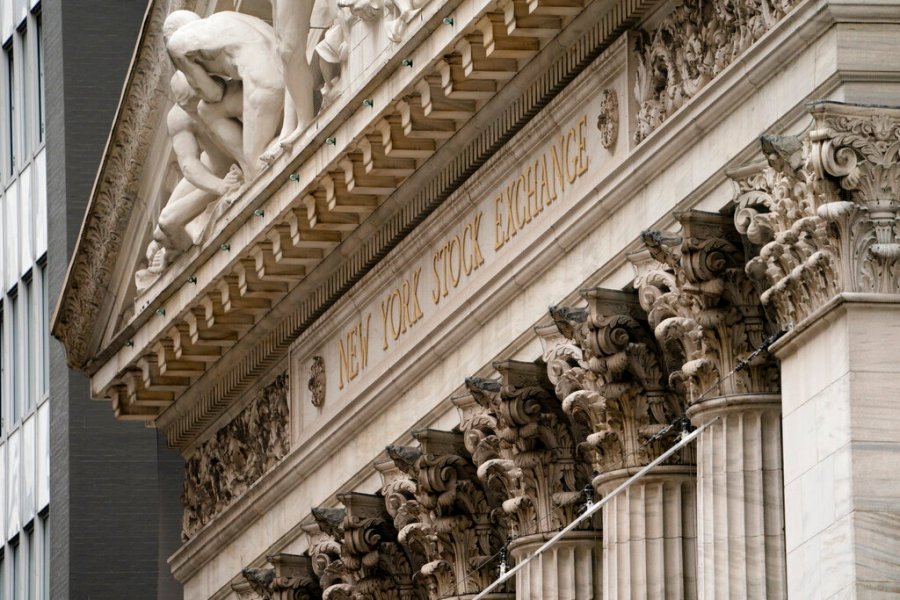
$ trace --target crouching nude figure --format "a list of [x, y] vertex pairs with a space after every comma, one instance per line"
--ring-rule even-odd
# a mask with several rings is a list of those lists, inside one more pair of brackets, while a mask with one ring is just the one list
[[[245, 181], [251, 181], [265, 164], [259, 159], [276, 135], [281, 124], [284, 99], [284, 84], [281, 65], [277, 59], [276, 42], [272, 27], [257, 17], [229, 11], [215, 13], [202, 19], [194, 12], [181, 10], [170, 13], [163, 26], [166, 47], [177, 69], [184, 73], [187, 81], [200, 97], [197, 112], [219, 144], [237, 156]], [[240, 86], [230, 86], [226, 82], [240, 82]]]

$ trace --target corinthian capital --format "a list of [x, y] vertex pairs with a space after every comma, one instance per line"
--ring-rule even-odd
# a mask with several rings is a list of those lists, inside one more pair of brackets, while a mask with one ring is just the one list
[[[582, 292], [589, 305], [586, 311], [557, 308], [550, 309], [561, 335], [574, 337], [573, 341], [579, 348], [579, 358], [559, 379], [572, 382], [561, 397], [563, 410], [587, 433], [584, 446], [591, 449], [596, 471], [605, 472], [647, 464], [662, 450], [665, 442], [658, 434], [683, 413], [682, 403], [666, 384], [667, 374], [660, 357], [657, 344], [646, 322], [646, 314], [640, 305], [636, 294], [604, 289], [593, 289]], [[678, 456], [677, 461], [691, 460], [686, 456]], [[567, 315], [575, 319], [561, 318]]]
[[749, 262], [747, 270], [765, 288], [760, 300], [773, 307], [781, 326], [790, 326], [805, 319], [841, 292], [900, 294], [900, 240], [897, 235], [900, 192], [900, 109], [819, 102], [809, 108], [815, 122], [813, 130], [799, 137], [763, 136], [761, 145], [769, 165], [733, 175], [737, 183], [735, 223], [738, 230], [756, 247], [758, 256]]
[[647, 251], [630, 257], [636, 268], [635, 285], [651, 326], [663, 350], [672, 386], [683, 391], [692, 404], [706, 395], [718, 396], [778, 391], [778, 370], [767, 353], [753, 354], [765, 341], [767, 325], [753, 281], [745, 273], [743, 244], [729, 217], [715, 213], [690, 211], [675, 214], [682, 227], [681, 235], [648, 230], [641, 235]]

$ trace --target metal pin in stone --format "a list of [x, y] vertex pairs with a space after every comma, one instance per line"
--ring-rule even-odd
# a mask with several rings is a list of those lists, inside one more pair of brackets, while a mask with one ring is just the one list
[[220, 250], [224, 252], [226, 252], [230, 251], [230, 244], [226, 243], [224, 243], [220, 245]]
[[335, 144], [336, 146], [336, 138], [332, 136], [330, 136], [325, 139], [325, 144], [334, 146]]
[[166, 313], [165, 308], [161, 307], [159, 308], [157, 308], [155, 312], [157, 316], [165, 316]]
[[413, 65], [413, 60], [409, 58], [405, 58], [401, 61], [401, 65], [405, 67], [410, 67], [410, 69]]
[[371, 98], [367, 98], [363, 100], [363, 105], [367, 107], [372, 108], [374, 105], [374, 100]]
[[454, 19], [451, 17], [446, 17], [442, 19], [442, 23], [445, 25], [452, 27], [454, 24]]
[[298, 182], [300, 181], [300, 177], [299, 174], [295, 173], [291, 174], [290, 173], [289, 180], [294, 182]]
[[257, 217], [262, 218], [266, 215], [263, 209], [256, 209], [253, 214]]
[[187, 282], [192, 284], [196, 284], [197, 282], [198, 281], [196, 276], [194, 275], [192, 275], [187, 278]]

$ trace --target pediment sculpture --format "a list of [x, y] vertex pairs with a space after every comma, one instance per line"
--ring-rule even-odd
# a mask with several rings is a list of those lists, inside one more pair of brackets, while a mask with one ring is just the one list
[[399, 42], [411, 22], [428, 0], [272, 0], [272, 25], [257, 17], [233, 11], [218, 12], [204, 17], [186, 9], [170, 12], [163, 25], [164, 47], [175, 68], [169, 91], [174, 103], [166, 116], [166, 126], [180, 177], [164, 202], [145, 254], [145, 261], [135, 274], [136, 293], [141, 296], [180, 255], [214, 234], [217, 218], [261, 171], [300, 138], [319, 113], [335, 101], [343, 90], [342, 77], [348, 59], [351, 29], [357, 21], [374, 22], [381, 19], [391, 41]]

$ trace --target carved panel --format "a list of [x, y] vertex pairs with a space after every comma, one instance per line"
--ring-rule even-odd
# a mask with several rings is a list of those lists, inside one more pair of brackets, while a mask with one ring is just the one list
[[185, 477], [182, 501], [184, 510], [182, 537], [186, 541], [235, 500], [244, 494], [254, 482], [281, 460], [290, 450], [289, 429], [289, 411], [287, 399], [287, 375], [280, 375], [268, 386], [237, 416], [197, 449], [185, 464]]
[[694, 96], [748, 48], [768, 31], [796, 4], [796, 0], [684, 0], [651, 32], [644, 32], [638, 37], [636, 51], [638, 64], [634, 95], [639, 109], [634, 140], [639, 143]]

